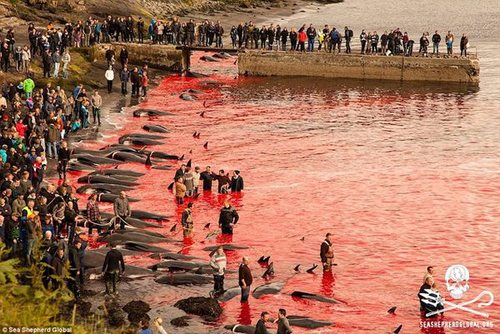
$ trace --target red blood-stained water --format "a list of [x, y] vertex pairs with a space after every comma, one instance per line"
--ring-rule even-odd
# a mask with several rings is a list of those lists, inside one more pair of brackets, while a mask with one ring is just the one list
[[[250, 256], [255, 287], [266, 282], [260, 277], [265, 270], [256, 261], [262, 255], [271, 256], [276, 275], [271, 281], [287, 282], [280, 294], [250, 300], [249, 304], [241, 305], [237, 297], [225, 303], [221, 324], [241, 323], [254, 325], [261, 311], [275, 312], [283, 306], [292, 315], [307, 315], [316, 319], [334, 321], [334, 326], [313, 330], [296, 329], [298, 333], [389, 333], [403, 323], [402, 333], [494, 333], [496, 329], [455, 329], [437, 330], [421, 329], [417, 297], [426, 266], [434, 265], [441, 294], [451, 301], [444, 280], [445, 271], [451, 264], [464, 264], [470, 271], [470, 289], [462, 301], [471, 300], [485, 289], [500, 294], [498, 259], [500, 248], [498, 228], [500, 185], [498, 139], [498, 116], [485, 95], [458, 87], [421, 87], [408, 85], [297, 79], [234, 78], [232, 59], [212, 67], [196, 62], [194, 66], [201, 69], [218, 68], [219, 74], [199, 79], [174, 76], [166, 78], [139, 107], [174, 112], [175, 116], [152, 118], [133, 118], [131, 109], [113, 120], [122, 128], [106, 135], [106, 141], [85, 145], [94, 148], [115, 142], [121, 134], [141, 131], [142, 124], [159, 123], [171, 129], [163, 146], [153, 149], [174, 154], [186, 154], [185, 161], [192, 158], [193, 166], [211, 166], [214, 171], [239, 169], [245, 181], [244, 193], [229, 196], [241, 217], [232, 238], [204, 239], [209, 231], [202, 227], [211, 222], [210, 232], [216, 228], [219, 211], [226, 196], [206, 192], [194, 201], [194, 236], [184, 241], [183, 253], [209, 259], [203, 247], [221, 242], [231, 242], [251, 248], [228, 252], [229, 269], [236, 270], [242, 256]], [[142, 199], [132, 207], [174, 216], [161, 232], [168, 234], [173, 223], [178, 223], [184, 206], [177, 206], [167, 188], [179, 163], [171, 171], [149, 170], [137, 163], [119, 166], [146, 172], [139, 187], [128, 195]], [[163, 286], [144, 299], [153, 304], [170, 304], [183, 297], [208, 293], [210, 287], [176, 288]], [[327, 231], [334, 234], [336, 264], [332, 273], [325, 273], [319, 268], [312, 275], [304, 271], [319, 261], [319, 247]], [[484, 309], [491, 316], [487, 319], [459, 310], [447, 312], [443, 320], [484, 321], [498, 322], [499, 310], [495, 304]], [[336, 305], [291, 298], [295, 289], [338, 299], [346, 303]], [[189, 88], [203, 90], [196, 101], [183, 101], [178, 94]], [[136, 256], [130, 262], [142, 266], [156, 262], [148, 257]], [[226, 277], [226, 289], [237, 285], [235, 273]], [[395, 316], [385, 312], [392, 306], [398, 306]], [[292, 268], [301, 263], [301, 272], [296, 274]], [[202, 133], [200, 139], [193, 138], [194, 131]], [[167, 248], [180, 250], [166, 243]]]

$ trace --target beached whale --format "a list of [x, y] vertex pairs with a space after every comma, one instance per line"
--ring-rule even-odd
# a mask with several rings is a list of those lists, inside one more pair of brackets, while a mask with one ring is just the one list
[[291, 295], [293, 296], [291, 297], [301, 298], [319, 301], [321, 302], [333, 304], [338, 304], [341, 302], [335, 299], [322, 296], [310, 293], [299, 291], [294, 291]]
[[120, 144], [125, 140], [130, 137], [138, 138], [153, 139], [165, 139], [166, 137], [161, 135], [142, 133], [129, 133], [119, 137], [118, 141]]
[[[89, 253], [87, 252], [92, 252], [99, 253], [105, 255], [111, 250], [109, 247], [100, 247], [86, 252], [85, 254]], [[121, 246], [117, 246], [117, 248], [123, 256], [126, 256], [137, 255], [137, 253], [133, 251], [125, 249]]]
[[[104, 193], [97, 193], [97, 198], [96, 198], [98, 202], [101, 202], [114, 203], [115, 201], [119, 196], [118, 194]], [[139, 199], [128, 197], [127, 197], [129, 202], [139, 202]]]
[[158, 165], [150, 167], [153, 169], [160, 170], [171, 170], [172, 168], [172, 166], [164, 165]]
[[136, 186], [140, 184], [138, 183], [133, 181], [129, 181], [112, 177], [113, 176], [97, 175], [86, 175], [78, 178], [77, 181], [80, 183], [91, 183], [89, 184], [99, 183], [114, 184], [126, 186]]
[[[291, 326], [294, 326], [311, 329], [315, 329], [319, 328], [333, 325], [333, 323], [325, 321], [317, 320], [306, 317], [298, 316], [292, 316], [287, 317]], [[242, 333], [255, 334], [255, 327], [253, 326], [242, 325], [238, 324], [232, 325], [227, 325], [223, 328], [230, 330], [235, 333]]]
[[117, 165], [123, 163], [122, 161], [112, 159], [101, 156], [94, 155], [88, 154], [76, 154], [72, 156], [72, 159], [74, 159], [84, 164], [88, 164], [92, 166], [99, 165]]
[[[104, 263], [106, 253], [102, 252], [98, 252], [94, 250], [86, 250], [83, 262], [83, 266], [86, 268], [90, 268], [101, 267]], [[108, 251], [111, 249], [107, 248], [104, 248]]]
[[108, 192], [116, 194], [118, 194], [122, 191], [129, 191], [133, 189], [133, 188], [126, 186], [115, 184], [98, 183], [94, 184], [90, 184], [84, 185], [76, 189], [77, 193], [81, 194], [84, 193], [89, 194], [95, 192]]
[[196, 72], [188, 71], [186, 71], [184, 75], [187, 77], [197, 78], [201, 78], [208, 77], [208, 75]]
[[128, 241], [123, 244], [125, 249], [141, 252], [162, 253], [170, 252], [170, 250], [163, 248], [155, 246], [154, 246], [144, 243], [132, 241]]
[[219, 62], [219, 60], [211, 56], [205, 56], [207, 55], [200, 57], [200, 60], [208, 62]]
[[295, 326], [304, 328], [313, 329], [329, 326], [333, 325], [333, 323], [331, 322], [312, 319], [308, 317], [291, 315], [287, 317], [291, 326]]
[[213, 282], [213, 277], [189, 273], [175, 273], [161, 276], [154, 280], [158, 283], [170, 285], [198, 285], [209, 284]]
[[133, 116], [135, 117], [152, 116], [172, 116], [176, 114], [174, 114], [169, 112], [161, 111], [150, 109], [138, 109], [133, 112]]
[[150, 219], [159, 221], [168, 220], [171, 216], [164, 215], [140, 210], [131, 210], [131, 216], [132, 218], [143, 219]]
[[160, 141], [157, 140], [140, 137], [127, 137], [123, 139], [122, 140], [121, 144], [137, 145], [146, 146], [159, 145], [163, 145], [164, 143]]
[[253, 297], [258, 299], [264, 295], [277, 294], [282, 290], [285, 284], [285, 282], [272, 282], [274, 283], [270, 283], [262, 285], [254, 289], [253, 293], [252, 294]]
[[168, 260], [166, 261], [162, 261], [153, 265], [149, 266], [148, 268], [154, 271], [158, 270], [159, 269], [167, 269], [170, 271], [192, 271], [204, 266], [207, 267], [211, 267], [206, 263], [201, 263], [185, 261], [172, 260]]
[[142, 233], [138, 231], [127, 231], [124, 233], [113, 233], [113, 234], [98, 238], [97, 241], [102, 242], [107, 242], [124, 243], [130, 241], [140, 242], [145, 243], [152, 243], [171, 242], [175, 242], [175, 240], [170, 239], [163, 237], [159, 237], [146, 234]]
[[226, 302], [241, 294], [241, 289], [238, 285], [237, 287], [233, 287], [228, 289], [224, 291], [224, 293], [217, 298], [220, 301]]
[[132, 152], [128, 152], [116, 151], [109, 154], [108, 157], [126, 162], [137, 162], [143, 164], [147, 166], [151, 166], [152, 164], [151, 159], [151, 155], [149, 155], [145, 157]]
[[157, 232], [151, 231], [144, 229], [139, 229], [126, 225], [125, 230], [117, 229], [112, 233], [119, 233], [123, 234], [124, 233], [128, 233], [132, 232], [144, 234], [149, 236], [161, 238], [173, 241], [175, 241], [175, 240], [167, 238], [164, 234]]
[[176, 253], [165, 253], [163, 254], [153, 254], [149, 256], [152, 258], [159, 259], [164, 258], [162, 259], [173, 260], [189, 260], [200, 259], [194, 256], [187, 255]]
[[170, 132], [167, 128], [162, 125], [152, 124], [144, 124], [142, 128], [147, 131], [152, 132], [162, 133], [166, 133]]
[[216, 53], [211, 57], [215, 58], [224, 59], [228, 59], [232, 57], [230, 54], [223, 52], [219, 52], [221, 53]]
[[194, 95], [187, 94], [185, 93], [181, 93], [179, 97], [184, 100], [187, 101], [194, 101], [198, 98]]
[[70, 161], [67, 167], [67, 170], [76, 171], [95, 171], [97, 167], [100, 167], [96, 164], [88, 163], [84, 164], [80, 162], [76, 161]]
[[[125, 271], [120, 275], [120, 279], [134, 279], [148, 277], [153, 277], [157, 276], [157, 274], [148, 270], [144, 268], [139, 267], [125, 264]], [[84, 272], [89, 275], [89, 279], [93, 280], [95, 279], [99, 279], [103, 278], [102, 265], [101, 266], [89, 269]]]
[[233, 324], [235, 325], [228, 325], [224, 326], [224, 328], [229, 330], [234, 333], [238, 333], [253, 334], [255, 333], [255, 326], [251, 326], [238, 324]]
[[89, 175], [103, 175], [114, 176], [119, 175], [123, 176], [140, 177], [146, 174], [144, 173], [138, 172], [130, 170], [118, 169], [102, 169], [100, 170], [96, 170], [90, 173]]
[[147, 153], [151, 154], [152, 159], [153, 158], [169, 160], [183, 160], [184, 156], [184, 155], [181, 156], [169, 154], [163, 152], [151, 151], [145, 151], [145, 153]]
[[[250, 247], [246, 246], [233, 244], [222, 244], [223, 248], [225, 251], [230, 250], [247, 249]], [[212, 246], [208, 246], [202, 249], [205, 251], [209, 251], [211, 252], [216, 250], [220, 245], [216, 245]]]
[[[161, 225], [149, 222], [136, 218], [131, 217], [127, 217], [125, 220], [127, 225], [129, 225], [134, 228], [141, 228], [139, 229], [146, 228], [162, 228], [163, 226]], [[114, 214], [105, 212], [100, 212], [102, 218], [108, 220], [114, 217]]]

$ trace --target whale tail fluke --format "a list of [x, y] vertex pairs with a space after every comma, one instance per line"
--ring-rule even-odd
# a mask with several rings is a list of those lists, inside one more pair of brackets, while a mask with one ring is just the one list
[[317, 264], [313, 264], [314, 265], [305, 272], [310, 273], [312, 273], [310, 274], [314, 273], [314, 271], [318, 266]]
[[299, 263], [298, 265], [294, 267], [294, 271], [297, 272], [301, 271], [300, 270], [299, 267], [301, 266]]
[[153, 153], [154, 152], [150, 152], [147, 157], [145, 163], [145, 165], [149, 167], [150, 166], [152, 166], [151, 157]]

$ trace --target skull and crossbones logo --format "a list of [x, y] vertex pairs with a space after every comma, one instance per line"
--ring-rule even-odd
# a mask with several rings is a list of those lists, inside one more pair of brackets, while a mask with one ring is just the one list
[[[471, 300], [457, 304], [447, 301], [431, 289], [427, 289], [425, 293], [421, 294], [426, 299], [427, 303], [446, 305], [448, 307], [426, 313], [427, 318], [428, 317], [455, 309], [457, 309], [485, 317], [489, 317], [488, 313], [478, 311], [466, 306], [472, 304], [473, 304], [480, 300], [484, 296], [488, 296], [489, 300], [486, 302], [478, 302], [477, 304], [478, 308], [486, 307], [492, 304], [494, 299], [493, 293], [486, 290], [483, 291], [477, 296]], [[448, 291], [453, 299], [461, 299], [470, 288], [469, 283], [470, 278], [468, 269], [465, 266], [457, 264], [458, 265], [453, 265], [448, 268], [445, 275], [446, 285]]]

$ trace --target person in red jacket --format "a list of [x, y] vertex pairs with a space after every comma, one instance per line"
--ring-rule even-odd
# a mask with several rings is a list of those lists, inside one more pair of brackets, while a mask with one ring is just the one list
[[146, 71], [144, 71], [142, 75], [142, 84], [141, 82], [142, 90], [142, 96], [145, 97], [147, 96], [147, 88], [149, 83], [149, 79], [148, 72]]
[[298, 35], [298, 38], [300, 50], [301, 52], [305, 52], [305, 43], [307, 39], [307, 35], [305, 31], [303, 30], [301, 30]]

